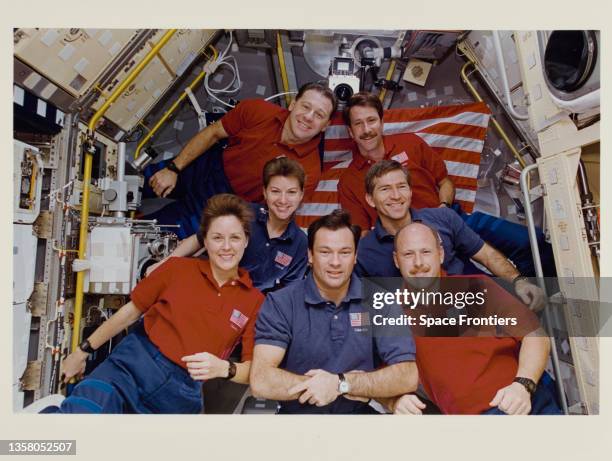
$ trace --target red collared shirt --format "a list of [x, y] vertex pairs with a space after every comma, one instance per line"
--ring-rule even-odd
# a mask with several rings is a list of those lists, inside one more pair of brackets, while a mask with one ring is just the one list
[[144, 320], [145, 330], [149, 338], [167, 358], [184, 367], [181, 357], [200, 352], [209, 352], [225, 360], [238, 342], [242, 337], [242, 361], [251, 360], [254, 341], [254, 326], [257, 313], [264, 297], [253, 285], [247, 271], [239, 270], [239, 278], [219, 287], [212, 274], [209, 261], [195, 258], [175, 258], [170, 259], [136, 286], [131, 295], [132, 302], [145, 313]]
[[281, 143], [281, 137], [284, 124], [289, 115], [289, 111], [271, 103], [261, 100], [245, 100], [225, 115], [221, 120], [223, 127], [229, 136], [228, 146], [223, 155], [224, 171], [235, 193], [248, 201], [255, 202], [263, 201], [262, 171], [266, 162], [281, 155], [296, 160], [302, 165], [306, 173], [305, 194], [308, 195], [313, 192], [321, 176], [321, 163], [318, 146], [320, 141], [320, 135], [303, 144], [289, 145]]
[[518, 369], [518, 361], [522, 338], [528, 333], [536, 330], [540, 325], [534, 313], [487, 276], [472, 276], [447, 277], [458, 281], [458, 285], [452, 284], [446, 285], [447, 290], [452, 287], [456, 290], [464, 284], [479, 283], [486, 294], [486, 302], [481, 312], [473, 317], [487, 318], [488, 314], [517, 319], [517, 326], [502, 327], [503, 332], [496, 333], [496, 328], [481, 327], [477, 336], [446, 337], [442, 336], [424, 336], [424, 331], [417, 332], [416, 327], [412, 327], [417, 352], [416, 358], [420, 381], [430, 399], [446, 414], [479, 414], [491, 408], [489, 404], [498, 390], [512, 383]]
[[[396, 160], [409, 170], [411, 177], [411, 184], [412, 196], [411, 207], [416, 209], [423, 208], [431, 208], [439, 206], [438, 185], [448, 174], [442, 157], [432, 149], [418, 136], [410, 133], [383, 136], [385, 159]], [[368, 205], [365, 199], [365, 177], [373, 162], [367, 160], [360, 154], [356, 145], [354, 145], [352, 162], [340, 178], [338, 188], [340, 205], [350, 212], [353, 223], [358, 225], [364, 230], [369, 230], [374, 226], [377, 216], [376, 210]]]

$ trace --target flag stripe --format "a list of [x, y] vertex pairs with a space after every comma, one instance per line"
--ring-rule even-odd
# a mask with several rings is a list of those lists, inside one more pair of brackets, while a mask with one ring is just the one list
[[[478, 170], [488, 124], [491, 114], [485, 103], [472, 103], [463, 105], [426, 107], [415, 109], [393, 109], [385, 111], [384, 118], [385, 122], [384, 129], [385, 134], [410, 132], [416, 134], [441, 155], [446, 165], [449, 175], [456, 188], [456, 200], [467, 213], [472, 211], [476, 195]], [[323, 172], [318, 187], [298, 211], [296, 219], [299, 225], [305, 228], [317, 217], [327, 214], [339, 207], [337, 189], [339, 177], [352, 161], [352, 149], [354, 144], [343, 121], [340, 113], [336, 113], [325, 133], [323, 161]]]

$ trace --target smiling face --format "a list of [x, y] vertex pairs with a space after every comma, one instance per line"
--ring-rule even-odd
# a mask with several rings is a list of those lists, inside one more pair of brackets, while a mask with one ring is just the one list
[[381, 219], [388, 219], [394, 221], [400, 221], [406, 218], [408, 214], [411, 201], [411, 189], [409, 185], [405, 173], [400, 169], [390, 171], [378, 178], [374, 178], [374, 187], [371, 194], [366, 194], [366, 200], [370, 206], [374, 207]]
[[309, 249], [308, 254], [309, 262], [312, 266], [313, 276], [317, 285], [322, 292], [330, 293], [340, 291], [348, 287], [353, 269], [356, 262], [356, 252], [354, 236], [349, 228], [344, 227], [336, 230], [332, 230], [327, 228], [321, 228], [316, 232], [312, 250]]
[[[396, 236], [395, 249], [393, 255], [395, 264], [408, 284], [414, 287], [423, 288], [431, 284], [432, 280], [440, 276], [442, 263], [444, 258], [444, 252], [442, 246], [430, 228], [420, 223], [413, 223], [400, 230]], [[423, 279], [421, 282], [417, 279]]]
[[364, 106], [355, 106], [350, 108], [350, 125], [348, 129], [349, 134], [355, 142], [361, 155], [371, 160], [380, 160], [384, 154], [383, 135], [383, 123], [377, 111], [374, 107]]
[[333, 108], [332, 103], [326, 96], [315, 90], [307, 90], [299, 99], [292, 101], [289, 107], [290, 114], [287, 120], [287, 127], [292, 144], [299, 144], [308, 142], [324, 130], [329, 123]]
[[244, 229], [240, 221], [234, 215], [225, 215], [213, 219], [207, 232], [204, 238], [204, 247], [206, 248], [211, 266], [214, 271], [225, 273], [237, 271], [238, 265], [243, 255], [248, 242]]
[[270, 180], [268, 184], [264, 189], [263, 193], [270, 215], [281, 221], [287, 221], [291, 218], [299, 206], [303, 197], [303, 192], [298, 179], [292, 176], [273, 176]]

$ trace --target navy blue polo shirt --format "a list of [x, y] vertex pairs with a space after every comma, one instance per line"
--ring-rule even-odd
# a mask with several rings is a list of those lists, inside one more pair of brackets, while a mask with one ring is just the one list
[[[465, 262], [480, 250], [485, 242], [471, 229], [467, 226], [463, 220], [454, 210], [445, 207], [439, 208], [410, 209], [411, 216], [413, 221], [420, 221], [436, 229], [440, 235], [444, 250], [444, 256], [443, 267], [449, 275], [457, 275], [463, 273]], [[359, 241], [356, 271], [361, 277], [401, 277], [400, 273], [393, 262], [394, 236], [389, 234], [378, 219], [374, 229]]]
[[[353, 273], [347, 294], [339, 306], [322, 298], [311, 272], [307, 278], [288, 287], [268, 294], [259, 312], [256, 324], [255, 345], [264, 344], [277, 346], [287, 350], [279, 368], [301, 375], [312, 369], [322, 369], [331, 373], [348, 372], [354, 370], [373, 371], [382, 363], [390, 365], [402, 362], [415, 360], [415, 346], [409, 327], [402, 327], [401, 333], [392, 335], [376, 334], [371, 319], [370, 310], [362, 304], [362, 284], [359, 278]], [[308, 404], [301, 405], [298, 400], [281, 402], [281, 413], [357, 413], [367, 404], [340, 397], [326, 407], [318, 407]]]
[[[308, 247], [306, 235], [297, 225], [293, 219], [281, 236], [270, 239], [266, 225], [269, 217], [267, 208], [260, 204], [252, 203], [251, 206], [255, 215], [255, 219], [251, 224], [251, 233], [249, 242], [239, 266], [248, 271], [254, 286], [264, 293], [287, 285], [295, 281], [303, 279], [307, 268], [307, 253]], [[198, 239], [201, 245], [203, 240], [200, 232], [198, 232]]]

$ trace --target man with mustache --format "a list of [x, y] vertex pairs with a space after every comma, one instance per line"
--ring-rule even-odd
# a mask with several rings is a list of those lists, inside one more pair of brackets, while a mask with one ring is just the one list
[[[306, 173], [305, 193], [307, 197], [314, 190], [320, 179], [321, 169], [319, 150], [320, 138], [337, 106], [334, 95], [326, 86], [316, 83], [308, 83], [301, 87], [287, 110], [264, 100], [245, 100], [229, 112], [219, 121], [208, 126], [193, 137], [175, 158], [169, 162], [163, 161], [149, 166], [145, 172], [145, 178], [150, 176], [149, 185], [156, 196], [173, 198], [177, 200], [143, 218], [156, 219], [163, 224], [176, 224], [180, 226], [176, 232], [180, 239], [195, 234], [203, 207], [209, 197], [219, 193], [233, 193], [250, 202], [259, 202], [263, 201], [261, 173], [266, 162], [274, 158], [283, 156], [299, 161]], [[221, 149], [216, 143], [227, 138], [228, 142], [226, 149]], [[149, 190], [145, 187], [145, 194], [151, 195]]]
[[383, 135], [383, 106], [378, 97], [372, 93], [361, 92], [352, 96], [344, 110], [343, 115], [349, 134], [354, 141], [353, 160], [347, 169], [343, 172], [338, 184], [339, 198], [342, 208], [350, 211], [353, 222], [361, 227], [366, 233], [374, 226], [377, 217], [376, 211], [366, 203], [364, 182], [366, 173], [370, 166], [383, 159], [392, 159], [397, 161], [411, 173], [412, 207], [417, 209], [450, 206], [454, 198], [454, 185], [448, 177], [446, 168], [442, 157], [432, 149], [417, 135], [410, 133]]

